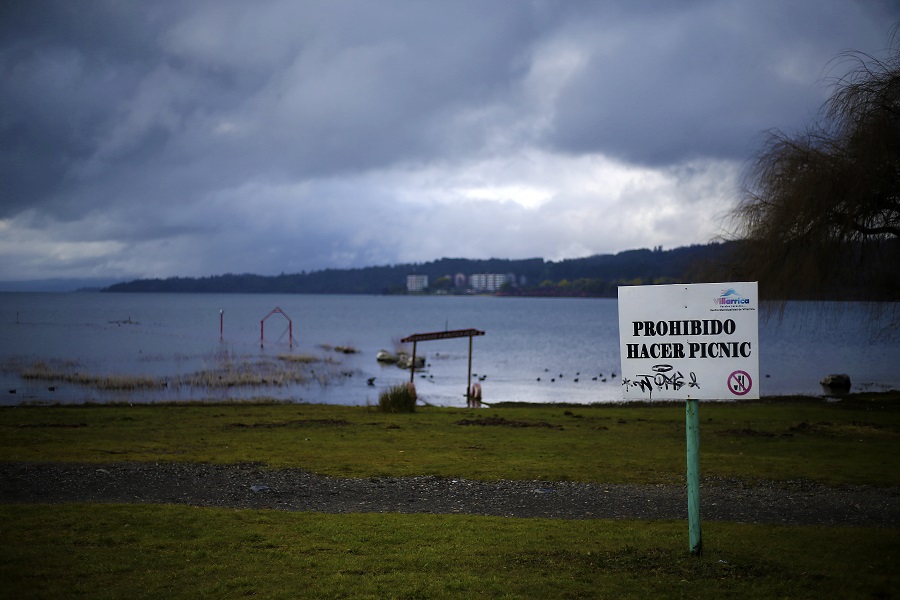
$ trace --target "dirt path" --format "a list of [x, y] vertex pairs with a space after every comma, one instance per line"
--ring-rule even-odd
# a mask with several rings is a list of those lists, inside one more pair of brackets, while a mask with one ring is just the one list
[[[611, 485], [568, 482], [516, 481], [487, 482], [439, 477], [348, 479], [321, 477], [302, 470], [272, 470], [249, 464], [222, 466], [197, 464], [143, 463], [79, 464], [0, 462], [0, 503], [52, 503], [71, 502], [176, 504], [335, 513], [376, 512], [464, 514], [571, 519], [687, 519], [686, 491], [683, 485]], [[847, 486], [835, 488], [807, 482], [752, 482], [706, 479], [701, 486], [702, 520], [801, 525], [900, 526], [900, 487]]]

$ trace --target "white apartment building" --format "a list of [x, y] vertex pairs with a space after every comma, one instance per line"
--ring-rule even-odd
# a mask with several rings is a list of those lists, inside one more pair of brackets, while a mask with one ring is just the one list
[[509, 282], [514, 284], [514, 276], [507, 274], [498, 274], [489, 273], [485, 274], [472, 274], [469, 279], [469, 284], [472, 289], [477, 292], [494, 292], [499, 290], [503, 284]]
[[415, 274], [407, 275], [407, 292], [423, 292], [429, 285], [427, 275]]

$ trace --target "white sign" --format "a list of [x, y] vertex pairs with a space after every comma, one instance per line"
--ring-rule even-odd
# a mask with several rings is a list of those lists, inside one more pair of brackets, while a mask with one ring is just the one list
[[623, 398], [628, 399], [759, 399], [758, 288], [756, 281], [726, 283], [662, 285], [658, 286], [624, 286], [618, 288], [618, 302]]

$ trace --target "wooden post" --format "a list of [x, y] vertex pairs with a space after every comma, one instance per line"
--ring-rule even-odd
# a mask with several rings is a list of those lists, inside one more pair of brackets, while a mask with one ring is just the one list
[[686, 431], [687, 453], [687, 483], [690, 551], [691, 555], [702, 556], [702, 539], [700, 515], [700, 488], [699, 465], [699, 424], [698, 399], [687, 399], [686, 404]]
[[472, 356], [473, 340], [472, 336], [469, 336], [468, 368], [467, 387], [466, 395], [467, 401], [467, 407], [471, 406], [472, 402], [471, 395], [471, 388], [472, 366]]
[[224, 339], [223, 338], [223, 314], [224, 310], [220, 309], [220, 340]]
[[414, 383], [414, 374], [416, 358], [416, 341], [413, 341], [413, 348], [411, 364], [410, 369], [410, 383]]

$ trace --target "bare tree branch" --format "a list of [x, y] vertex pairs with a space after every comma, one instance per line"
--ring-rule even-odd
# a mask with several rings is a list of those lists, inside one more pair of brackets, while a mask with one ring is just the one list
[[770, 298], [825, 297], [862, 293], [881, 299], [900, 300], [900, 42], [900, 23], [893, 28], [888, 58], [882, 60], [863, 53], [845, 53], [838, 58], [844, 65], [848, 60], [855, 66], [835, 83], [834, 93], [823, 105], [818, 119], [797, 135], [771, 130], [760, 152], [744, 173], [744, 195], [731, 214], [733, 239], [743, 241], [737, 258], [731, 265], [732, 273], [759, 280], [761, 292]]

